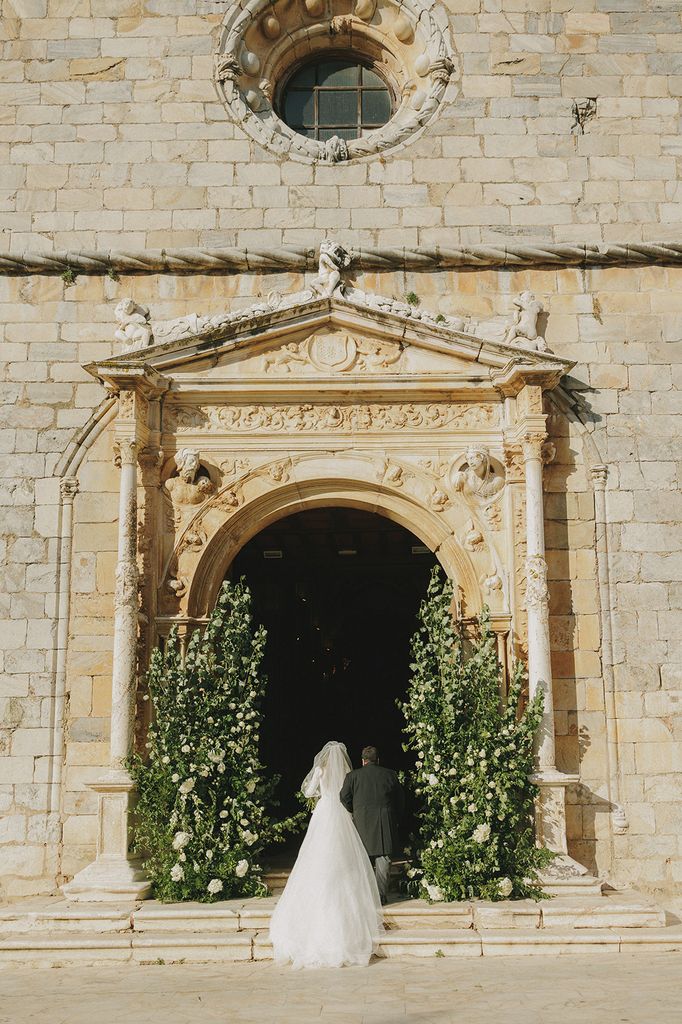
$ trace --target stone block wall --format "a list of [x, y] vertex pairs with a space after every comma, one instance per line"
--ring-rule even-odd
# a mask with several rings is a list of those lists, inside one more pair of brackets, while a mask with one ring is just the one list
[[[447, 15], [458, 68], [437, 119], [418, 139], [383, 157], [341, 166], [312, 166], [266, 152], [232, 123], [214, 85], [214, 59], [227, 0], [174, 0], [173, 4], [56, 0], [2, 0], [3, 54], [0, 87], [4, 244], [15, 249], [143, 249], [147, 247], [317, 245], [321, 232], [332, 230], [343, 242], [389, 246], [472, 243], [501, 239], [587, 242], [677, 239], [682, 221], [678, 175], [682, 58], [679, 52], [682, 11], [676, 3], [651, 5], [644, 0], [580, 0], [574, 3], [462, 0], [438, 0], [435, 6]], [[596, 114], [588, 120], [573, 107], [595, 98]]]
[[[439, 116], [420, 137], [389, 154], [335, 167], [277, 160], [231, 123], [213, 84], [213, 55], [226, 5], [222, 0], [124, 3], [108, 0], [2, 0], [0, 25], [0, 247], [16, 252], [230, 246], [318, 245], [325, 232], [352, 246], [400, 247], [508, 242], [623, 242], [679, 240], [682, 220], [679, 186], [682, 8], [636, 0], [579, 0], [570, 4], [467, 0], [445, 3], [460, 70]], [[582, 784], [569, 794], [569, 836], [574, 856], [616, 881], [669, 891], [682, 885], [682, 559], [679, 433], [682, 323], [682, 269], [653, 267], [356, 275], [359, 286], [399, 298], [413, 290], [427, 309], [483, 317], [511, 313], [513, 295], [531, 288], [548, 309], [547, 339], [554, 352], [576, 360], [564, 409], [553, 409], [550, 424], [558, 456], [547, 472], [547, 532], [560, 767], [581, 771]], [[1, 277], [0, 552], [4, 585], [0, 599], [0, 894], [45, 892], [91, 859], [95, 800], [84, 784], [105, 760], [110, 676], [115, 498], [118, 484], [107, 430], [95, 440], [77, 473], [67, 655], [57, 626], [65, 564], [59, 554], [64, 516], [59, 481], [67, 450], [106, 396], [81, 365], [113, 353], [114, 304], [129, 293], [160, 319], [248, 304], [255, 296], [302, 285], [295, 274], [80, 277], [71, 285], [56, 276]], [[613, 670], [621, 795], [630, 824], [627, 833], [613, 836], [609, 820], [604, 691]], [[609, 587], [598, 586], [592, 466], [605, 464]], [[67, 673], [64, 747], [58, 733], [60, 665]], [[595, 116], [578, 125], [573, 103], [596, 97]], [[604, 603], [613, 636], [608, 665], [603, 658]]]

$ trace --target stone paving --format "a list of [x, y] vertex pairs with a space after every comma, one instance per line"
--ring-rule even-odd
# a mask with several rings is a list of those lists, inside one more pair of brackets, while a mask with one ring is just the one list
[[1, 1024], [93, 1024], [185, 1024], [196, 1021], [215, 1021], [231, 1024], [305, 1024], [316, 1020], [324, 1024], [451, 1024], [556, 1024], [678, 1024], [682, 1018], [681, 957], [674, 954], [581, 957], [463, 961], [373, 962], [370, 967], [298, 972], [257, 963], [222, 966], [162, 966], [49, 970], [19, 969], [2, 972]]

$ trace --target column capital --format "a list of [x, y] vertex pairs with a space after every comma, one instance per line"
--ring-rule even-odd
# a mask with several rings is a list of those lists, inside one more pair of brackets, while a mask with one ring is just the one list
[[60, 492], [64, 502], [72, 502], [79, 489], [79, 480], [75, 477], [64, 477], [59, 480]]
[[590, 472], [594, 483], [595, 490], [603, 491], [605, 489], [609, 471], [607, 465], [601, 464], [599, 465], [591, 466]]
[[543, 449], [547, 439], [547, 434], [543, 431], [527, 432], [521, 437], [521, 445], [525, 462], [534, 461], [544, 461], [543, 456]]
[[139, 444], [135, 437], [131, 436], [116, 438], [113, 445], [114, 457], [114, 462], [118, 469], [125, 465], [136, 465], [139, 448]]

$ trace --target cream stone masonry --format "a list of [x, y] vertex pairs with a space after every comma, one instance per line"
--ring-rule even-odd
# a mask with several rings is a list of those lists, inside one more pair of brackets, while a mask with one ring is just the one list
[[[386, 163], [370, 156], [335, 165], [302, 165], [277, 159], [231, 118], [215, 81], [214, 60], [241, 5], [188, 0], [171, 13], [146, 2], [134, 15], [126, 6], [85, 7], [76, 15], [61, 0], [28, 8], [17, 0], [3, 0], [5, 33], [0, 94], [4, 170], [3, 231], [11, 251], [54, 249], [132, 249], [235, 245], [253, 248], [293, 244], [316, 246], [320, 230], [334, 229], [347, 244], [418, 246], [516, 241], [588, 243], [679, 240], [680, 202], [676, 187], [681, 68], [678, 47], [682, 13], [669, 5], [653, 12], [648, 4], [584, 0], [579, 10], [535, 10], [508, 0], [489, 12], [478, 2], [423, 4], [426, 12], [449, 43], [456, 72], [436, 113], [416, 137], [407, 137]], [[382, 32], [394, 0], [381, 0], [366, 28]], [[302, 21], [314, 28], [318, 21], [297, 1]], [[375, 6], [361, 0], [355, 20], [364, 26], [360, 9]], [[416, 2], [403, 7], [413, 21]], [[582, 116], [590, 100], [594, 115]]]
[[[144, 701], [111, 716], [131, 690], [131, 663], [112, 651], [131, 651], [133, 600], [115, 610], [119, 542], [121, 471], [113, 462], [116, 440], [136, 439], [137, 676], [172, 620], [186, 631], [208, 613], [226, 563], [251, 533], [298, 503], [332, 469], [345, 472], [342, 500], [396, 516], [422, 536], [463, 583], [463, 600], [492, 604], [502, 654], [510, 655], [510, 633], [553, 707], [554, 754], [547, 715], [542, 744], [545, 776], [557, 783], [544, 817], [572, 858], [599, 879], [669, 893], [682, 886], [682, 474], [679, 448], [682, 319], [681, 212], [679, 185], [682, 9], [632, 0], [582, 0], [574, 5], [440, 0], [424, 4], [451, 50], [453, 69], [434, 117], [396, 147], [333, 164], [279, 158], [234, 121], [215, 76], [215, 60], [238, 8], [225, 0], [181, 0], [173, 6], [44, 0], [2, 0], [0, 86], [0, 322], [1, 326], [0, 503], [2, 507], [0, 625], [0, 894], [14, 896], [55, 891], [108, 852], [126, 873], [128, 792], [97, 789], [131, 742], [142, 744], [147, 722]], [[564, 368], [537, 410], [505, 391], [504, 365], [538, 367], [546, 360]], [[344, 295], [324, 296], [332, 278], [319, 282], [318, 248], [325, 237], [351, 256]], [[94, 378], [83, 366], [105, 369], [111, 359], [138, 370], [152, 359], [174, 384], [156, 399], [158, 380]], [[549, 446], [525, 469], [523, 420], [529, 438], [546, 432]], [[103, 848], [99, 816], [113, 814], [116, 849]], [[393, 0], [378, 0], [371, 27], [388, 26]]]

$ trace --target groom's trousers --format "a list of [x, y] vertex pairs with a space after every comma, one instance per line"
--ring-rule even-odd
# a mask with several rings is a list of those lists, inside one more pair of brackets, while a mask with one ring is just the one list
[[370, 859], [374, 868], [378, 888], [381, 897], [385, 899], [388, 894], [390, 874], [391, 860], [390, 856], [372, 856]]

